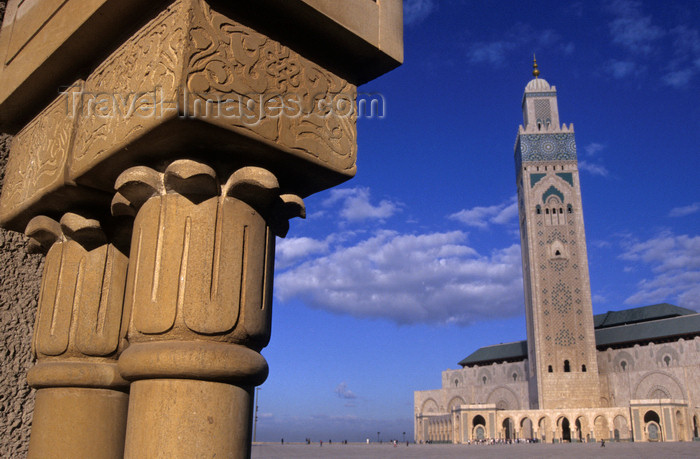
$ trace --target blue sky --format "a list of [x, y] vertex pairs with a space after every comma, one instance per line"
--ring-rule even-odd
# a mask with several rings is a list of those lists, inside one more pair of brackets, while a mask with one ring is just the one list
[[359, 88], [362, 92], [382, 94], [386, 116], [358, 120], [358, 174], [349, 182], [306, 199], [308, 219], [293, 221], [287, 239], [278, 239], [272, 341], [263, 353], [270, 365], [270, 376], [259, 392], [258, 440], [357, 440], [413, 437], [413, 391], [440, 388], [442, 370], [458, 367], [457, 362], [481, 346], [524, 339], [525, 328], [513, 150], [518, 125], [522, 123], [521, 97], [531, 74], [532, 53], [536, 51], [542, 78], [557, 87], [561, 122], [575, 125], [589, 260], [594, 313], [665, 302], [700, 310], [700, 10], [696, 0], [542, 1], [404, 0], [405, 65]]

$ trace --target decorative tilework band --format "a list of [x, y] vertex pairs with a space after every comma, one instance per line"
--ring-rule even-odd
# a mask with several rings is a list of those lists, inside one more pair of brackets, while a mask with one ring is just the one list
[[520, 168], [523, 163], [532, 162], [559, 161], [577, 161], [577, 155], [574, 133], [553, 133], [549, 134], [519, 134], [515, 148], [516, 167]]

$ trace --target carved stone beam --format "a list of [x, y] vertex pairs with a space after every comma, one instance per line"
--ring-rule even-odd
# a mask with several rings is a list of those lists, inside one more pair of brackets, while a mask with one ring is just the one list
[[28, 457], [32, 458], [75, 457], [114, 459], [122, 458], [128, 401], [128, 382], [119, 375], [116, 360], [125, 343], [123, 300], [128, 261], [127, 256], [108, 242], [99, 222], [73, 213], [66, 213], [59, 222], [45, 216], [34, 217], [26, 227], [32, 249], [47, 251], [32, 347], [38, 363], [28, 372], [28, 383], [37, 390]]
[[119, 358], [119, 370], [125, 379], [132, 381], [125, 453], [126, 458], [157, 457], [180, 458], [203, 457], [245, 458], [250, 456], [253, 388], [266, 380], [269, 366], [259, 352], [269, 342], [270, 334], [275, 237], [286, 235], [288, 218], [306, 214], [300, 197], [280, 193], [278, 180], [270, 171], [259, 167], [242, 167], [222, 182], [212, 167], [192, 160], [173, 161], [163, 172], [138, 165], [125, 171], [117, 178], [113, 210], [114, 214], [135, 214], [130, 265], [125, 298], [126, 308], [132, 310], [128, 334], [130, 345]]

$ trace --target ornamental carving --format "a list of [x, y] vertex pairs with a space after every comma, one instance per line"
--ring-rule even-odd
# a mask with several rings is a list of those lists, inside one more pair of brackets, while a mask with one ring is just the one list
[[202, 0], [178, 0], [121, 46], [89, 76], [76, 111], [80, 120], [70, 171], [71, 177], [80, 181], [80, 176], [158, 126], [181, 119], [199, 119], [347, 175], [354, 175], [356, 154], [355, 86], [313, 63], [287, 47], [213, 10]]
[[80, 92], [83, 82], [77, 81], [69, 92], [63, 94], [56, 99], [14, 137], [6, 170], [0, 205], [0, 214], [5, 218], [14, 211], [18, 203], [35, 202], [46, 193], [54, 190], [64, 184], [64, 170], [71, 145], [75, 120], [66, 116], [66, 108], [72, 92]]
[[183, 1], [177, 1], [151, 21], [107, 58], [86, 80], [84, 92], [79, 96], [74, 96], [69, 115], [80, 119], [70, 169], [71, 176], [76, 177], [88, 170], [103, 158], [121, 149], [129, 143], [176, 113], [173, 101], [181, 77], [180, 62], [185, 49], [187, 12]]
[[[210, 117], [210, 121], [223, 126], [240, 128], [282, 145], [304, 155], [317, 158], [340, 170], [350, 170], [355, 168], [356, 143], [355, 110], [356, 87], [273, 40], [212, 10], [207, 4], [200, 0], [194, 10], [196, 19], [189, 32], [189, 41], [193, 44], [186, 61], [186, 89], [203, 103], [207, 99], [230, 101], [231, 117], [218, 112], [226, 102], [210, 107], [216, 116]], [[194, 101], [190, 101], [189, 109], [193, 109]]]

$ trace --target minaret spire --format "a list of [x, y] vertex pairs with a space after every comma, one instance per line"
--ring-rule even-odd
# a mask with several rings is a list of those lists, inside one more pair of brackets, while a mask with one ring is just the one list
[[533, 52], [533, 70], [532, 75], [537, 79], [540, 73], [540, 72], [538, 69], [538, 65], [536, 60], [536, 56]]

